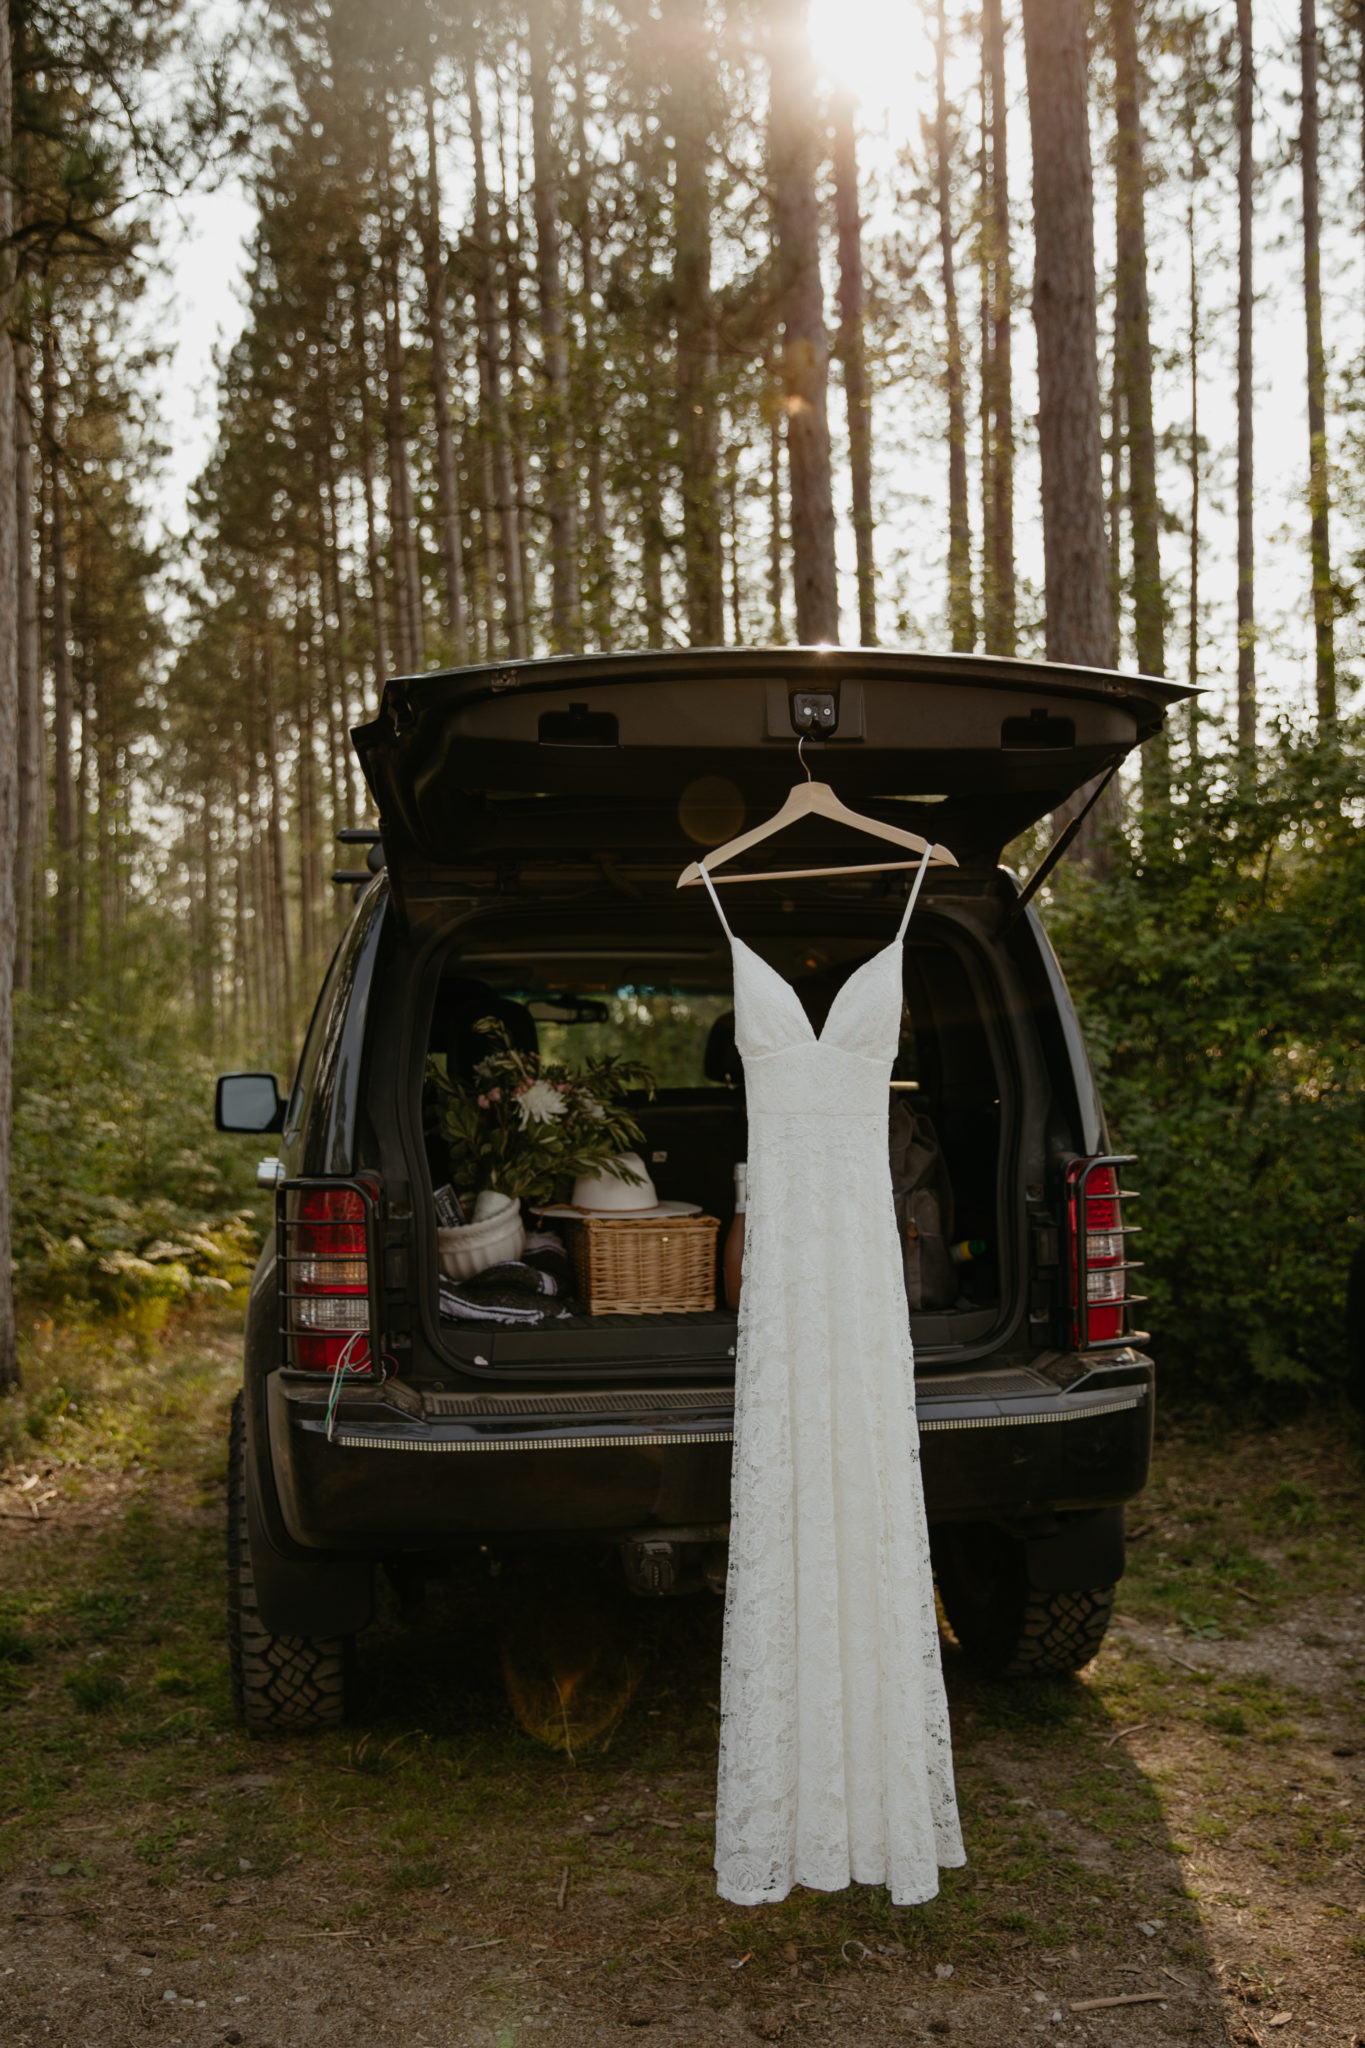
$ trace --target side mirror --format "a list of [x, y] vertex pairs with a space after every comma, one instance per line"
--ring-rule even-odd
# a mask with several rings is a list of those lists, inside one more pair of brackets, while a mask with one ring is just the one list
[[215, 1126], [219, 1131], [258, 1134], [276, 1133], [282, 1129], [286, 1103], [279, 1093], [275, 1076], [267, 1073], [240, 1072], [221, 1076], [217, 1079], [215, 1102]]

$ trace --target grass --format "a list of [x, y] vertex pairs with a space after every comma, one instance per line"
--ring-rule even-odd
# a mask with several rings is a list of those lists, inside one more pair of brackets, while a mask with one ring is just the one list
[[[232, 1721], [223, 1637], [221, 1524], [226, 1412], [236, 1370], [236, 1326], [200, 1316], [151, 1342], [106, 1330], [40, 1331], [27, 1350], [25, 1391], [3, 1413], [6, 1512], [52, 1517], [34, 1531], [0, 1523], [10, 1553], [0, 1614], [0, 1722], [6, 1754], [0, 1796], [0, 1874], [40, 1870], [80, 1909], [119, 1870], [157, 1892], [192, 1883], [226, 1911], [240, 1885], [311, 1872], [298, 1909], [306, 1925], [382, 1924], [409, 1939], [492, 1940], [529, 1913], [553, 1916], [564, 1871], [577, 1912], [615, 1930], [617, 1968], [669, 1980], [659, 1959], [684, 1932], [717, 1969], [751, 1958], [714, 1996], [767, 1997], [793, 1981], [830, 1984], [856, 1969], [1007, 1971], [1071, 1948], [1117, 1958], [1158, 1921], [1171, 1956], [1207, 1957], [1203, 1928], [1225, 1859], [1282, 1895], [1322, 1884], [1354, 1840], [1323, 1731], [1358, 1703], [1360, 1671], [1330, 1700], [1264, 1670], [1186, 1669], [1113, 1638], [1083, 1676], [1059, 1683], [989, 1686], [949, 1659], [957, 1774], [971, 1868], [945, 1872], [940, 1897], [912, 1913], [866, 1886], [749, 1913], [717, 1902], [709, 1869], [721, 1606], [713, 1600], [636, 1602], [595, 1587], [641, 1676], [633, 1702], [607, 1743], [573, 1762], [525, 1736], [508, 1709], [499, 1666], [499, 1623], [538, 1591], [534, 1574], [492, 1580], [471, 1567], [433, 1586], [423, 1618], [407, 1620], [389, 1596], [360, 1648], [361, 1713], [353, 1726], [319, 1737], [253, 1743]], [[1233, 1439], [1193, 1417], [1164, 1438], [1151, 1488], [1129, 1519], [1138, 1532], [1119, 1607], [1177, 1651], [1239, 1644], [1253, 1630], [1360, 1593], [1365, 1542], [1353, 1516], [1361, 1459], [1348, 1437], [1305, 1424]], [[1360, 1924], [1345, 1916], [1329, 1933], [1344, 1957]]]

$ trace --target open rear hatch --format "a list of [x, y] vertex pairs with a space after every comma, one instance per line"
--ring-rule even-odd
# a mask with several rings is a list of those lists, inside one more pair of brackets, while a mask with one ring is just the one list
[[[353, 734], [378, 811], [391, 887], [405, 913], [417, 923], [441, 918], [450, 896], [475, 888], [613, 862], [633, 871], [673, 870], [776, 809], [794, 779], [796, 742], [805, 730], [809, 763], [852, 805], [947, 845], [964, 868], [993, 867], [1004, 844], [1159, 729], [1167, 706], [1189, 692], [1154, 678], [988, 657], [798, 648], [688, 651], [563, 657], [447, 671], [389, 681], [377, 719]], [[830, 854], [839, 829], [815, 819], [783, 838], [793, 866]]]

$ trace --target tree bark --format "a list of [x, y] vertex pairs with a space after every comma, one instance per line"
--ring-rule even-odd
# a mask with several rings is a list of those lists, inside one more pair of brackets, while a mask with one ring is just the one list
[[1307, 399], [1310, 462], [1309, 479], [1310, 534], [1317, 713], [1320, 731], [1330, 731], [1337, 719], [1334, 635], [1334, 600], [1330, 546], [1330, 493], [1326, 420], [1326, 374], [1322, 318], [1319, 177], [1318, 46], [1315, 0], [1301, 0], [1300, 44], [1302, 116], [1300, 138], [1303, 200], [1304, 286], [1307, 344]]
[[58, 856], [55, 916], [59, 982], [66, 985], [75, 962], [79, 928], [75, 897], [77, 877], [78, 830], [73, 753], [74, 697], [71, 645], [70, 592], [66, 554], [66, 485], [56, 389], [55, 333], [48, 327], [41, 351], [40, 383], [43, 439], [50, 489], [51, 653], [53, 681], [53, 820]]
[[447, 279], [441, 218], [441, 201], [432, 80], [429, 73], [424, 83], [424, 111], [427, 152], [426, 205], [422, 220], [423, 256], [433, 418], [436, 434], [436, 483], [443, 589], [445, 599], [444, 622], [456, 663], [466, 663], [468, 656], [458, 482], [455, 458], [446, 331]]
[[[1159, 557], [1159, 511], [1152, 391], [1152, 360], [1145, 223], [1145, 160], [1141, 106], [1141, 80], [1135, 0], [1111, 0], [1116, 116], [1115, 175], [1116, 201], [1116, 263], [1115, 350], [1128, 450], [1128, 505], [1132, 542], [1132, 579], [1135, 648], [1138, 666], [1146, 674], [1163, 675], [1165, 667], [1165, 601]], [[1151, 810], [1170, 802], [1170, 746], [1164, 729], [1146, 742], [1141, 757], [1144, 804]]]
[[389, 519], [394, 565], [396, 654], [400, 668], [410, 675], [425, 666], [422, 595], [417, 550], [415, 513], [409, 459], [405, 383], [405, 354], [401, 337], [396, 250], [388, 248], [382, 262], [382, 301], [385, 366], [385, 428], [389, 475]]
[[36, 877], [42, 873], [46, 829], [41, 682], [38, 636], [38, 597], [34, 547], [35, 486], [34, 475], [35, 423], [32, 384], [32, 349], [27, 337], [16, 336], [14, 342], [16, 450], [15, 454], [17, 633], [17, 844], [15, 861], [16, 931], [15, 987], [27, 990], [33, 983]]
[[820, 255], [816, 105], [805, 0], [772, 0], [770, 27], [769, 185], [783, 335], [780, 369], [785, 391], [797, 640], [803, 644], [839, 642], [839, 618], [827, 398], [829, 348], [824, 319]]
[[779, 414], [775, 403], [769, 414], [768, 486], [769, 527], [768, 538], [768, 590], [772, 644], [781, 645], [785, 638], [785, 625], [783, 613], [783, 531], [781, 477], [781, 431]]
[[842, 88], [835, 96], [832, 124], [838, 242], [840, 323], [835, 349], [843, 374], [848, 427], [853, 529], [855, 538], [860, 643], [865, 646], [877, 645], [874, 537], [871, 485], [872, 455], [871, 407], [866, 370], [864, 319], [864, 277], [853, 95]]
[[674, 199], [672, 293], [676, 338], [677, 426], [683, 521], [684, 580], [689, 642], [695, 646], [719, 646], [725, 638], [722, 524], [716, 409], [717, 339], [711, 275], [712, 259], [710, 172], [712, 74], [705, 0], [664, 0], [661, 19], [674, 159]]
[[548, 9], [533, 6], [528, 15], [529, 78], [531, 101], [536, 260], [544, 384], [543, 411], [545, 493], [551, 560], [551, 646], [557, 652], [583, 651], [583, 625], [578, 559], [576, 468], [572, 456], [570, 388], [560, 228], [561, 170], [554, 138], [550, 66], [551, 54]]
[[20, 1384], [11, 1247], [11, 1171], [13, 1116], [13, 1005], [15, 953], [15, 873], [18, 826], [19, 679], [18, 674], [18, 570], [16, 470], [15, 369], [10, 334], [14, 271], [10, 243], [13, 225], [12, 188], [8, 174], [12, 147], [12, 76], [9, 10], [0, 8], [0, 1390], [12, 1390]]
[[500, 544], [504, 629], [509, 657], [520, 658], [526, 654], [525, 616], [515, 489], [502, 370], [502, 334], [494, 282], [494, 240], [486, 172], [483, 121], [477, 82], [477, 56], [471, 39], [466, 54], [467, 95], [474, 174], [474, 291], [479, 338], [479, 367], [485, 431], [490, 441]]
[[1017, 651], [1016, 584], [1014, 553], [1014, 449], [1012, 379], [1012, 261], [1008, 163], [1008, 116], [1002, 0], [984, 0], [982, 19], [984, 86], [988, 102], [986, 232], [990, 276], [989, 335], [983, 378], [983, 462], [986, 468], [987, 529], [983, 537], [983, 641], [987, 652], [1013, 656]]
[[[1189, 551], [1189, 599], [1187, 653], [1187, 682], [1193, 690], [1198, 688], [1200, 653], [1200, 603], [1201, 493], [1202, 471], [1199, 418], [1199, 377], [1201, 334], [1201, 314], [1196, 236], [1196, 189], [1200, 172], [1199, 155], [1192, 130], [1190, 180], [1187, 226], [1188, 248], [1189, 352], [1191, 418], [1189, 464], [1190, 500]], [[1187, 709], [1191, 759], [1198, 760], [1199, 699], [1192, 696]]]
[[370, 393], [370, 361], [362, 291], [357, 287], [352, 327], [354, 356], [359, 372], [360, 415], [360, 446], [366, 534], [366, 570], [370, 596], [376, 691], [382, 693], [390, 671], [387, 625], [387, 594], [377, 518], [373, 415]]
[[945, 0], [938, 0], [935, 29], [936, 76], [935, 173], [946, 332], [946, 385], [948, 402], [949, 570], [949, 619], [952, 650], [969, 652], [975, 647], [976, 631], [972, 587], [963, 360], [956, 285], [952, 215], [952, 174], [946, 78], [947, 21]]
[[[1032, 148], [1035, 239], [1034, 315], [1039, 356], [1039, 423], [1045, 568], [1046, 654], [1052, 660], [1111, 668], [1114, 642], [1104, 510], [1093, 225], [1093, 188], [1089, 137], [1085, 0], [1022, 0]], [[1074, 843], [1075, 856], [1099, 867], [1117, 805], [1101, 800]], [[1054, 814], [1059, 830], [1089, 797], [1086, 788]]]
[[601, 394], [601, 356], [597, 325], [598, 268], [591, 163], [587, 134], [587, 99], [582, 0], [576, 0], [573, 13], [574, 135], [575, 162], [572, 189], [580, 273], [579, 320], [581, 343], [574, 385], [578, 427], [585, 450], [585, 474], [588, 500], [587, 609], [592, 633], [600, 650], [610, 650], [614, 636], [614, 564], [612, 539], [607, 516], [604, 470], [604, 436]]
[[1253, 151], [1254, 91], [1255, 87], [1251, 0], [1237, 0], [1236, 29], [1238, 53], [1237, 117], [1238, 137], [1238, 224], [1237, 461], [1237, 731], [1239, 751], [1246, 762], [1254, 758], [1257, 740], [1257, 698], [1254, 587], [1255, 539], [1254, 514], [1253, 255], [1254, 156]]

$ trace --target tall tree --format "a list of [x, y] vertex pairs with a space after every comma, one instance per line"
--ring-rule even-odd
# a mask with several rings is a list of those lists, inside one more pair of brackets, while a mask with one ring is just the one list
[[717, 336], [713, 289], [710, 173], [713, 70], [704, 0], [663, 0], [662, 21], [668, 60], [668, 117], [672, 127], [674, 164], [673, 310], [677, 339], [677, 411], [683, 521], [683, 560], [689, 639], [693, 645], [719, 645], [724, 639], [723, 541], [717, 418]]
[[[1128, 453], [1128, 504], [1132, 543], [1132, 580], [1135, 649], [1140, 670], [1160, 676], [1165, 669], [1165, 603], [1159, 556], [1160, 507], [1158, 502], [1145, 212], [1146, 178], [1136, 0], [1111, 0], [1110, 19], [1113, 50], [1116, 118], [1115, 171], [1116, 250], [1115, 333], [1116, 372]], [[1147, 742], [1142, 754], [1143, 795], [1150, 806], [1169, 797], [1169, 748], [1164, 731]]]
[[11, 169], [13, 142], [13, 72], [9, 10], [0, 7], [0, 1391], [18, 1386], [19, 1370], [11, 1253], [11, 1168], [13, 1117], [14, 977], [16, 942], [15, 874], [18, 830], [19, 674], [18, 625], [19, 595], [16, 466], [15, 376], [11, 336], [14, 284], [12, 241], [14, 214]]
[[41, 676], [38, 625], [38, 598], [34, 548], [35, 480], [34, 452], [35, 432], [31, 343], [28, 334], [17, 329], [14, 338], [16, 448], [15, 453], [17, 618], [16, 622], [17, 704], [17, 785], [15, 882], [16, 904], [15, 987], [30, 988], [33, 978], [35, 927], [35, 877], [42, 871], [46, 832]]
[[976, 629], [972, 589], [963, 357], [955, 273], [955, 239], [952, 220], [952, 152], [946, 80], [947, 33], [946, 0], [938, 0], [935, 24], [936, 90], [934, 141], [937, 212], [944, 299], [946, 342], [945, 376], [948, 405], [948, 443], [949, 615], [952, 650], [969, 651], [975, 647]]
[[983, 231], [988, 289], [983, 329], [982, 400], [983, 444], [983, 626], [986, 651], [1010, 656], [1017, 652], [1016, 587], [1014, 552], [1014, 458], [1012, 344], [1013, 289], [1008, 159], [1008, 106], [1002, 0], [982, 0], [985, 191], [983, 195]]
[[548, 6], [532, 7], [528, 25], [537, 275], [544, 384], [546, 506], [549, 524], [552, 590], [550, 636], [555, 651], [582, 651], [583, 629], [578, 560], [576, 467], [571, 458], [571, 409], [560, 233], [561, 175], [553, 128], [550, 76], [550, 30]]
[[841, 88], [834, 97], [832, 126], [838, 238], [840, 324], [835, 347], [844, 381], [851, 480], [852, 520], [855, 540], [860, 642], [865, 646], [877, 645], [874, 534], [871, 486], [872, 460], [872, 427], [864, 328], [864, 265], [855, 122], [855, 104], [852, 92]]
[[424, 120], [427, 151], [425, 207], [421, 216], [431, 397], [436, 439], [436, 483], [446, 630], [457, 664], [468, 659], [458, 483], [451, 404], [446, 325], [448, 294], [448, 274], [443, 231], [433, 83], [429, 71], [424, 83]]
[[503, 340], [496, 288], [494, 237], [486, 169], [483, 117], [479, 94], [477, 50], [471, 30], [465, 60], [469, 121], [474, 177], [474, 200], [472, 268], [479, 341], [479, 360], [484, 432], [490, 451], [495, 489], [504, 619], [507, 653], [515, 659], [527, 652], [526, 621], [514, 470], [502, 366]]
[[839, 642], [839, 619], [827, 395], [829, 347], [825, 324], [820, 262], [819, 205], [816, 180], [818, 127], [805, 0], [772, 0], [768, 24], [770, 83], [768, 168], [783, 347], [779, 367], [785, 394], [797, 637], [800, 643]]
[[1318, 42], [1315, 0], [1300, 0], [1301, 113], [1300, 146], [1303, 201], [1303, 266], [1307, 348], [1307, 398], [1309, 437], [1309, 507], [1317, 714], [1320, 729], [1331, 729], [1337, 718], [1334, 630], [1334, 601], [1330, 541], [1330, 494], [1326, 416], [1326, 365], [1323, 339], [1319, 171]]
[[1257, 696], [1255, 639], [1254, 414], [1253, 349], [1254, 61], [1251, 0], [1237, 0], [1236, 35], [1238, 58], [1237, 96], [1238, 288], [1236, 405], [1237, 409], [1237, 732], [1239, 749], [1246, 761], [1254, 756], [1257, 734]]
[[[1114, 665], [1114, 634], [1104, 510], [1093, 225], [1093, 186], [1089, 131], [1085, 0], [1022, 0], [1033, 168], [1035, 259], [1033, 306], [1039, 358], [1039, 414], [1046, 608], [1046, 651], [1049, 659], [1105, 667]], [[1096, 805], [1075, 843], [1076, 856], [1095, 862], [1113, 812]], [[1056, 814], [1059, 825], [1068, 821], [1092, 793], [1085, 788]]]

